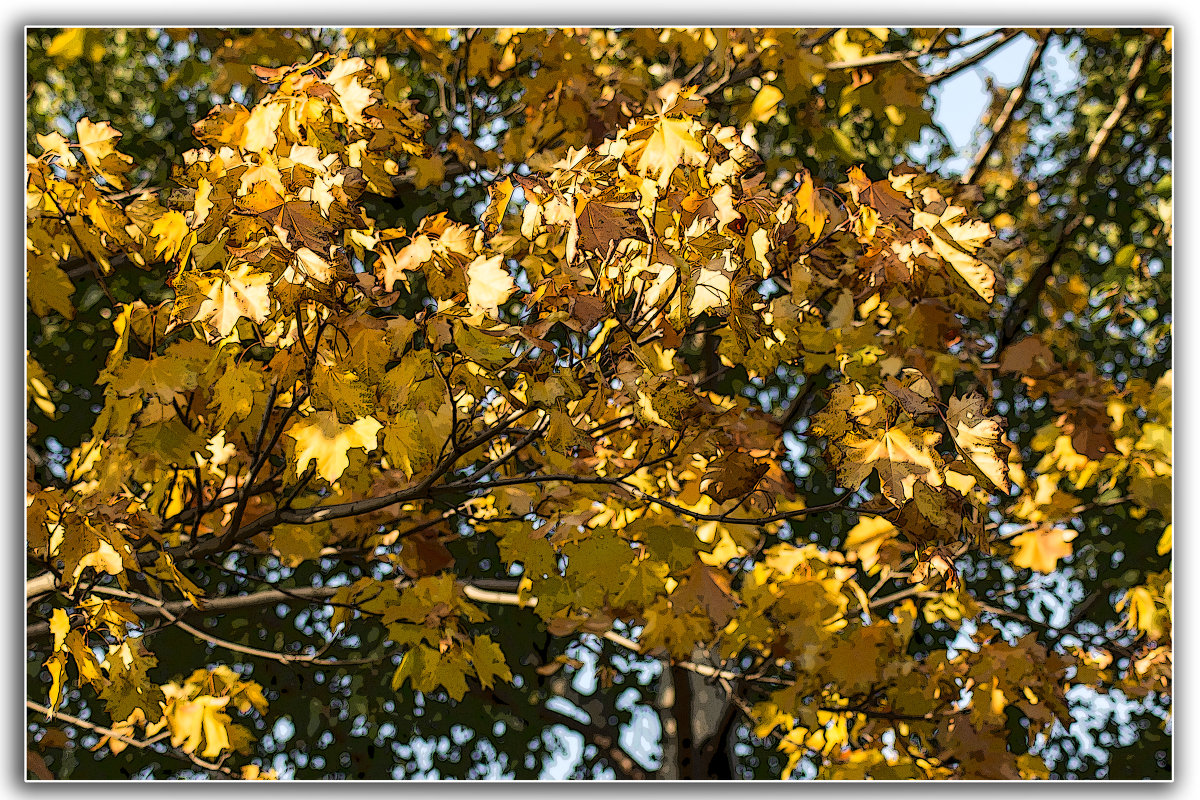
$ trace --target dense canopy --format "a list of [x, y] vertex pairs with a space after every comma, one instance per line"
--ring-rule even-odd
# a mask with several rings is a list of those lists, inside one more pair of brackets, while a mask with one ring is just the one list
[[[1134, 29], [109, 29], [27, 30], [27, 763], [30, 778], [985, 778], [1169, 778], [1172, 681], [1171, 32]], [[964, 159], [940, 128], [942, 87], [995, 56], [1026, 53], [1016, 85], [987, 84], [991, 102]]]

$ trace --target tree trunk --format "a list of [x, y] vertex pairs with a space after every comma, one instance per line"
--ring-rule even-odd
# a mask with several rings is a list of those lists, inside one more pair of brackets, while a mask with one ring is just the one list
[[[662, 728], [662, 764], [655, 777], [664, 780], [715, 780], [730, 779], [734, 776], [730, 737], [737, 710], [720, 686], [689, 670], [673, 666], [665, 667], [660, 683], [658, 707]], [[705, 653], [698, 648], [692, 659], [703, 664]]]

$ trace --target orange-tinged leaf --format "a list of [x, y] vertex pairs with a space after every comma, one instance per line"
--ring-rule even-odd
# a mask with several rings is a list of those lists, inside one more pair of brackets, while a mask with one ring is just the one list
[[1012, 543], [1017, 549], [1012, 558], [1013, 565], [1029, 568], [1042, 573], [1051, 573], [1055, 571], [1058, 560], [1071, 555], [1073, 551], [1071, 543], [1078, 533], [1070, 529], [1051, 527], [1042, 527], [1032, 531], [1023, 533], [1013, 539]]
[[391, 292], [397, 280], [407, 285], [405, 273], [418, 271], [433, 255], [433, 245], [429, 236], [421, 233], [395, 255], [385, 247], [379, 248], [379, 263], [382, 267], [382, 278], [385, 290]]

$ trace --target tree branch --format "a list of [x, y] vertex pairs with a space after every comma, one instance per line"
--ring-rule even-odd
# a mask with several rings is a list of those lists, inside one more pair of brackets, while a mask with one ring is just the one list
[[1026, 98], [1041, 60], [1050, 40], [1050, 36], [1043, 37], [1030, 58], [1021, 82], [1011, 91], [1002, 110], [990, 128], [991, 133], [984, 147], [978, 152], [971, 165], [962, 178], [963, 183], [970, 184], [975, 182], [994, 148], [1004, 135], [1015, 114]]
[[[158, 738], [150, 740], [139, 740], [120, 733], [114, 730], [41, 705], [27, 699], [25, 704], [28, 709], [45, 714], [49, 718], [55, 718], [84, 729], [115, 739], [140, 750], [153, 749], [153, 745], [161, 743]], [[230, 779], [235, 776], [229, 768], [203, 760], [178, 748], [163, 744], [163, 751], [154, 748], [153, 752], [164, 752], [173, 757], [190, 763], [220, 779]]]
[[930, 85], [943, 81], [971, 67], [985, 59], [1004, 46], [1017, 36], [1021, 35], [1023, 31], [1017, 30], [1005, 34], [1002, 38], [960, 62], [938, 73], [924, 77], [926, 82]]
[[1128, 108], [1156, 43], [1154, 36], [1149, 36], [1132, 64], [1125, 87], [1091, 143], [1084, 160], [1084, 174], [1066, 215], [1059, 225], [1054, 247], [1045, 261], [1040, 265], [1020, 292], [1006, 315], [995, 353], [997, 358], [1013, 341], [1051, 276], [1056, 262], [1066, 248], [1069, 238], [1083, 221], [1085, 215], [1082, 210], [1083, 196], [1098, 167], [1100, 154], [1118, 123]]
[[[549, 708], [542, 702], [531, 707], [539, 718], [551, 724], [559, 724], [583, 736], [584, 740], [596, 746], [604, 758], [606, 763], [613, 768], [619, 779], [628, 780], [646, 780], [649, 776], [620, 745], [618, 731], [607, 725], [599, 726], [582, 722], [570, 716]], [[524, 717], [518, 709], [529, 709], [531, 704], [518, 702], [506, 689], [498, 685], [496, 689], [484, 690], [484, 697], [495, 705], [500, 705], [513, 710]]]

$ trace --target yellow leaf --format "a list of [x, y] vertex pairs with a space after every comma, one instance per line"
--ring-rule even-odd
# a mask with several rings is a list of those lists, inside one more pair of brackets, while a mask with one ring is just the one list
[[503, 304], [517, 288], [511, 276], [503, 266], [504, 255], [497, 255], [489, 258], [481, 256], [475, 259], [467, 268], [468, 287], [467, 292], [469, 305], [473, 312], [486, 312], [493, 317], [498, 317], [498, 306]]
[[998, 488], [1007, 493], [1012, 488], [1008, 473], [1008, 460], [1009, 448], [1004, 441], [999, 417], [986, 416], [985, 399], [979, 394], [973, 393], [961, 398], [956, 396], [950, 398], [946, 419], [956, 445], [967, 459], [967, 466], [980, 474]]
[[1168, 523], [1158, 543], [1156, 550], [1158, 555], [1164, 555], [1172, 550], [1172, 525]]
[[60, 608], [56, 608], [53, 612], [49, 623], [51, 631], [54, 637], [54, 650], [58, 651], [62, 649], [66, 639], [67, 634], [70, 629], [69, 617], [64, 610]]
[[766, 122], [775, 114], [779, 104], [783, 97], [783, 93], [776, 87], [768, 84], [763, 86], [756, 96], [751, 106], [748, 116], [748, 121], [759, 122]]
[[347, 119], [352, 125], [362, 126], [365, 122], [362, 114], [363, 110], [376, 102], [371, 90], [361, 85], [357, 78], [353, 79], [341, 89], [335, 89], [340, 103]]
[[219, 711], [229, 702], [229, 697], [202, 697], [198, 699], [202, 706], [202, 725], [205, 742], [205, 747], [201, 754], [205, 758], [216, 758], [225, 750], [230, 749], [228, 730], [229, 717]]
[[225, 273], [213, 280], [206, 292], [206, 300], [201, 303], [198, 319], [206, 322], [216, 330], [222, 338], [228, 336], [234, 329], [238, 320], [244, 317], [256, 322], [263, 322], [269, 315], [271, 301], [269, 287], [271, 277], [268, 273], [253, 272], [248, 264], [242, 264], [234, 271]]
[[965, 212], [962, 207], [950, 206], [939, 216], [923, 211], [914, 212], [913, 225], [928, 231], [935, 252], [949, 263], [974, 291], [987, 303], [992, 303], [995, 293], [995, 273], [989, 266], [978, 259], [974, 254], [993, 234], [992, 228], [984, 222], [968, 220], [959, 221]]
[[80, 147], [89, 166], [110, 183], [119, 183], [120, 179], [115, 173], [128, 171], [133, 161], [132, 157], [116, 152], [116, 142], [122, 135], [109, 122], [92, 123], [89, 117], [85, 117], [75, 124]]
[[361, 448], [370, 453], [377, 445], [377, 433], [383, 427], [375, 418], [370, 416], [360, 419], [349, 425], [341, 424], [335, 413], [328, 411], [317, 411], [304, 420], [292, 425], [285, 434], [296, 441], [296, 475], [302, 475], [312, 460], [316, 460], [316, 473], [331, 483], [337, 480], [349, 465], [348, 451], [353, 448]]
[[61, 703], [63, 695], [63, 688], [66, 677], [66, 663], [67, 655], [65, 651], [59, 651], [46, 661], [44, 665], [51, 675], [51, 684], [49, 692], [49, 706], [52, 710], [57, 708]]
[[62, 135], [56, 132], [52, 132], [46, 135], [36, 134], [37, 143], [43, 148], [44, 154], [52, 154], [56, 156], [60, 165], [67, 168], [74, 168], [79, 161], [70, 149], [70, 144]]
[[415, 237], [411, 242], [398, 253], [393, 255], [390, 250], [384, 247], [379, 248], [379, 263], [382, 267], [382, 279], [386, 291], [392, 291], [396, 281], [400, 281], [407, 286], [407, 279], [404, 273], [410, 271], [416, 271], [433, 256], [433, 245], [429, 236], [422, 234]]
[[63, 63], [73, 61], [82, 56], [85, 44], [87, 29], [83, 28], [67, 28], [53, 38], [50, 44], [45, 51], [46, 55], [56, 59]]
[[169, 260], [175, 256], [189, 230], [186, 220], [182, 213], [173, 210], [166, 213], [155, 221], [151, 229], [151, 236], [158, 239], [154, 253], [156, 258]]
[[1019, 567], [1029, 568], [1042, 573], [1051, 573], [1055, 571], [1058, 560], [1071, 555], [1073, 549], [1070, 543], [1076, 536], [1077, 532], [1062, 528], [1045, 527], [1019, 535], [1011, 543], [1018, 549], [1012, 559], [1013, 564]]
[[856, 553], [864, 568], [870, 570], [878, 560], [878, 550], [885, 543], [895, 537], [897, 530], [893, 524], [884, 517], [870, 516], [863, 515], [849, 532], [841, 549], [847, 553]]
[[666, 186], [672, 173], [679, 164], [702, 165], [707, 158], [704, 149], [691, 132], [692, 120], [686, 119], [659, 119], [649, 137], [633, 145], [627, 153], [628, 158], [636, 158], [635, 169], [641, 175], [649, 177], [657, 176], [659, 185]]
[[514, 184], [511, 177], [507, 177], [502, 181], [495, 182], [489, 185], [488, 192], [490, 202], [481, 219], [486, 230], [494, 232], [500, 228], [501, 221], [507, 209], [515, 190]]
[[728, 308], [730, 304], [731, 290], [730, 276], [721, 267], [727, 263], [727, 257], [719, 256], [700, 269], [688, 309], [689, 316], [694, 318], [711, 309]]
[[265, 150], [273, 150], [277, 141], [277, 131], [285, 110], [285, 104], [277, 102], [256, 106], [252, 111], [244, 126], [242, 143], [244, 148], [249, 151], [254, 152]]

